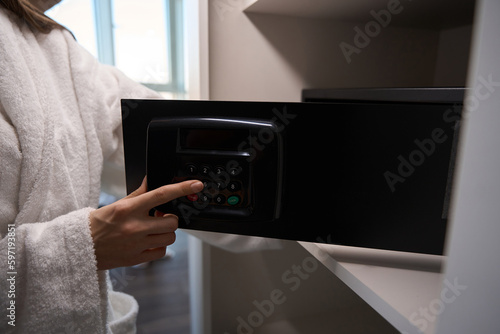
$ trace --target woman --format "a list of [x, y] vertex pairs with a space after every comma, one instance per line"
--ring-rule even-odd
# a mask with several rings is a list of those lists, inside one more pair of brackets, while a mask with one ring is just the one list
[[100, 191], [100, 178], [104, 161], [123, 163], [120, 110], [120, 98], [157, 98], [157, 94], [130, 80], [114, 68], [102, 65], [76, 43], [71, 33], [42, 14], [59, 1], [0, 0], [0, 235], [0, 260], [3, 277], [0, 282], [2, 316], [0, 323], [0, 332], [41, 333], [134, 333], [138, 305], [132, 297], [112, 290], [106, 269], [132, 265], [160, 258], [165, 254], [166, 247], [174, 242], [178, 218], [170, 214], [148, 217], [149, 210], [157, 205], [201, 190], [203, 186], [200, 181], [191, 181], [165, 187], [146, 193], [146, 183], [128, 197], [113, 204], [96, 210]]

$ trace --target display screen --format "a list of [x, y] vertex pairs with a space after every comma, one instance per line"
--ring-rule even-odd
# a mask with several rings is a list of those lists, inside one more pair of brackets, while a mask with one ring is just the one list
[[181, 128], [179, 134], [181, 147], [185, 149], [223, 150], [232, 151], [237, 151], [249, 141], [249, 130], [239, 129], [238, 130], [232, 129], [206, 129], [196, 128], [198, 129]]

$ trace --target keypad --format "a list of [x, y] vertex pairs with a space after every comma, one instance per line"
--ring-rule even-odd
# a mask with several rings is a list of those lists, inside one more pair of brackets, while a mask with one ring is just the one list
[[185, 202], [205, 206], [210, 205], [214, 206], [235, 207], [241, 207], [245, 202], [248, 192], [248, 180], [246, 179], [248, 174], [240, 164], [230, 161], [223, 163], [219, 162], [215, 164], [206, 162], [194, 161], [188, 161], [183, 164], [182, 170], [179, 171], [178, 181], [189, 179], [200, 179], [204, 184], [204, 188], [201, 193], [189, 195], [182, 199]]

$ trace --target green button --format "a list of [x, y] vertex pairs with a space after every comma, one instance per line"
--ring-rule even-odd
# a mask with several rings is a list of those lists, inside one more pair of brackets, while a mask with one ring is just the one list
[[228, 204], [231, 205], [237, 205], [240, 201], [240, 200], [239, 196], [230, 196], [227, 201]]

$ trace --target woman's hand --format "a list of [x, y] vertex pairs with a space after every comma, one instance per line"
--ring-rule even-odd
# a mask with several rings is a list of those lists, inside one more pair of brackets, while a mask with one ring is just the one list
[[161, 258], [166, 253], [166, 247], [175, 241], [175, 231], [178, 226], [178, 217], [172, 214], [158, 215], [154, 217], [149, 216], [150, 210], [158, 205], [166, 203], [176, 198], [199, 192], [204, 188], [202, 182], [196, 180], [167, 185], [148, 192], [145, 178], [142, 185], [135, 191], [128, 196], [114, 203], [90, 212], [90, 224], [91, 234], [93, 238], [98, 270], [102, 270], [125, 266], [129, 266]]

